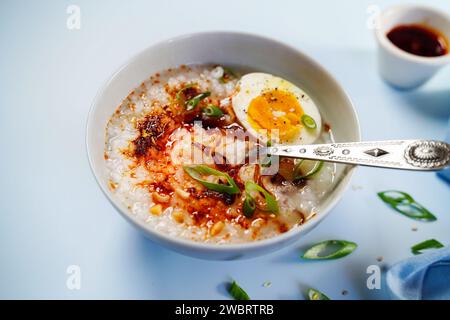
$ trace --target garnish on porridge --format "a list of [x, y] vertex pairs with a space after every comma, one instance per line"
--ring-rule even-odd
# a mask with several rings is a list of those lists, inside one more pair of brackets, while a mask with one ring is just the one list
[[147, 222], [149, 226], [165, 234], [204, 242], [227, 243], [245, 242], [273, 237], [303, 223], [317, 214], [318, 204], [333, 185], [335, 164], [306, 160], [302, 161], [285, 158], [273, 159], [269, 154], [252, 162], [252, 150], [275, 143], [292, 144], [331, 141], [331, 131], [328, 125], [323, 125], [320, 114], [313, 100], [303, 91], [286, 80], [265, 73], [249, 73], [239, 78], [238, 73], [220, 66], [194, 65], [174, 68], [155, 74], [130, 93], [111, 117], [106, 130], [105, 158], [111, 190], [136, 218]]

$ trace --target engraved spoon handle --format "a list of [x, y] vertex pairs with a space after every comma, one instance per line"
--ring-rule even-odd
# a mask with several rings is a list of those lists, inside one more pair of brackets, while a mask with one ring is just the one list
[[385, 141], [356, 142], [306, 145], [278, 145], [267, 148], [267, 153], [273, 155], [340, 163], [387, 168], [413, 170], [429, 171], [440, 170], [450, 165], [450, 145], [442, 141], [428, 140], [389, 140]]

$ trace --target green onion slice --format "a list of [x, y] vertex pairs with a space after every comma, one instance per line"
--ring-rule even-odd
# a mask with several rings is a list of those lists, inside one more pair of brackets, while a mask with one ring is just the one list
[[312, 177], [314, 175], [319, 172], [322, 168], [324, 164], [324, 161], [304, 160], [299, 161], [294, 168], [294, 172], [293, 174], [294, 180], [298, 180]]
[[[232, 178], [226, 173], [216, 170], [205, 165], [189, 165], [187, 166], [183, 166], [183, 168], [191, 177], [199, 182], [207, 188], [211, 190], [216, 191], [222, 193], [232, 194], [236, 194], [240, 193], [240, 189]], [[203, 179], [202, 176], [211, 176], [211, 175], [221, 178], [219, 177], [226, 178], [227, 184], [209, 182], [209, 181]]]
[[310, 287], [307, 291], [307, 296], [308, 300], [330, 300], [330, 298], [323, 293], [318, 290], [311, 288]]
[[[273, 196], [267, 191], [262, 187], [255, 183], [251, 181], [247, 181], [245, 185], [246, 200], [248, 198], [252, 198], [255, 205], [259, 209], [266, 212], [277, 214], [279, 211], [278, 203], [274, 196]], [[258, 206], [257, 202], [254, 198], [259, 195], [257, 194], [262, 194], [264, 197], [265, 201], [265, 205], [264, 207]]]
[[309, 129], [314, 129], [318, 126], [317, 125], [314, 119], [310, 116], [306, 114], [303, 114], [301, 118], [303, 125]]
[[233, 281], [230, 286], [229, 285], [228, 291], [232, 297], [236, 300], [250, 300], [250, 298], [246, 292], [235, 282], [237, 281]]
[[415, 255], [421, 254], [423, 250], [432, 249], [436, 249], [444, 247], [444, 245], [438, 241], [434, 239], [430, 239], [428, 240], [427, 240], [417, 244], [412, 247], [411, 248], [412, 253]]
[[189, 111], [194, 109], [200, 102], [202, 100], [209, 96], [210, 96], [211, 93], [208, 91], [201, 93], [194, 97], [186, 101], [185, 102], [186, 110]]
[[393, 207], [395, 210], [409, 217], [417, 220], [428, 221], [434, 221], [438, 219], [429, 211], [418, 203], [416, 202], [412, 202], [414, 203], [406, 204], [399, 204]]
[[263, 167], [270, 167], [272, 163], [272, 160], [271, 156], [267, 155], [269, 156], [267, 156], [263, 159], [261, 160], [260, 165]]
[[181, 100], [182, 99], [182, 95], [184, 92], [186, 90], [190, 88], [194, 87], [194, 84], [189, 84], [182, 88], [177, 92], [176, 97], [177, 100]]
[[244, 215], [248, 218], [251, 218], [253, 215], [256, 209], [256, 204], [254, 199], [249, 196], [246, 195], [246, 197], [243, 204], [243, 211]]
[[230, 69], [222, 66], [224, 72], [223, 76], [219, 79], [221, 83], [227, 83], [230, 78], [236, 78], [236, 74]]
[[389, 190], [387, 191], [379, 192], [377, 194], [381, 200], [382, 200], [392, 208], [398, 212], [410, 218], [423, 221], [433, 221], [438, 220], [433, 214], [420, 204], [415, 201], [410, 195], [404, 192], [393, 190]]
[[209, 105], [203, 109], [203, 112], [206, 116], [211, 117], [221, 117], [223, 114], [222, 110], [218, 107], [217, 106], [210, 104], [212, 105]]
[[396, 204], [403, 203], [403, 204], [415, 202], [413, 198], [408, 194], [404, 192], [400, 191], [392, 190], [388, 190], [390, 191], [379, 192], [378, 195], [384, 202], [395, 205]]
[[234, 71], [227, 67], [222, 67], [224, 71], [224, 73], [228, 75], [229, 76], [233, 77], [237, 77]]
[[324, 260], [336, 259], [344, 257], [348, 255], [354, 251], [357, 247], [356, 243], [343, 240], [327, 240], [314, 245], [305, 252], [302, 257], [303, 259]]

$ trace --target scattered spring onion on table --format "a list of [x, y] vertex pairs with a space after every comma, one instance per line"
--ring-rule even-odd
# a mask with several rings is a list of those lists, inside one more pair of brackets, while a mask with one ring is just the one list
[[[245, 185], [245, 198], [243, 206], [243, 212], [246, 217], [251, 217], [254, 213], [257, 208], [264, 212], [276, 214], [279, 212], [278, 202], [271, 194], [262, 187], [255, 183], [251, 181], [247, 181]], [[261, 194], [264, 196], [265, 206], [261, 207], [258, 207], [255, 197]]]
[[218, 107], [217, 106], [210, 104], [212, 105], [209, 105], [203, 109], [203, 112], [206, 116], [211, 117], [221, 117], [223, 114], [222, 110]]
[[210, 96], [211, 93], [209, 91], [198, 94], [197, 96], [185, 101], [186, 110], [189, 111], [194, 109], [200, 102], [201, 101], [209, 96]]
[[300, 160], [296, 165], [294, 168], [294, 172], [293, 174], [294, 180], [297, 180], [309, 178], [313, 176], [319, 172], [322, 168], [324, 163], [323, 161], [305, 160]]
[[377, 193], [380, 199], [390, 206], [391, 208], [404, 215], [410, 218], [423, 221], [434, 221], [438, 219], [429, 211], [424, 207], [415, 201], [412, 196], [404, 192], [400, 191], [393, 190], [389, 190]]
[[[221, 193], [232, 194], [236, 194], [240, 193], [240, 190], [236, 183], [228, 174], [212, 168], [206, 165], [189, 165], [187, 166], [183, 166], [183, 168], [187, 174], [210, 190], [216, 191]], [[204, 176], [212, 176], [217, 176], [218, 179], [223, 178], [227, 181], [227, 184], [218, 183], [210, 182], [202, 178]]]
[[438, 241], [434, 239], [431, 239], [424, 241], [415, 245], [412, 247], [411, 248], [412, 253], [415, 255], [422, 254], [423, 252], [422, 253], [423, 250], [432, 249], [437, 249], [442, 248], [445, 246], [443, 244]]
[[306, 250], [302, 257], [303, 259], [314, 260], [325, 260], [338, 259], [346, 256], [353, 252], [357, 248], [357, 244], [353, 242], [342, 240], [328, 240], [316, 244]]
[[318, 126], [317, 125], [314, 119], [310, 116], [306, 114], [303, 114], [301, 118], [301, 120], [304, 126], [309, 129], [314, 129]]
[[323, 293], [318, 290], [311, 288], [310, 287], [307, 291], [307, 299], [310, 300], [330, 300], [330, 298]]
[[235, 282], [237, 281], [233, 281], [230, 286], [229, 285], [228, 291], [232, 297], [236, 300], [250, 300], [250, 298], [246, 292]]

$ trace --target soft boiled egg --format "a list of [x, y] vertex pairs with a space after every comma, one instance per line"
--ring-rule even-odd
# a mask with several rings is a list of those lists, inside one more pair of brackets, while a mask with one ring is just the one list
[[[321, 130], [321, 116], [313, 100], [302, 90], [288, 81], [270, 74], [262, 73], [250, 73], [243, 76], [238, 83], [236, 91], [231, 98], [233, 109], [237, 117], [243, 126], [248, 130], [250, 134], [264, 141], [269, 137], [276, 141], [278, 136], [279, 143], [288, 144], [307, 144], [312, 143], [319, 137]], [[304, 120], [309, 120], [310, 125], [305, 125], [302, 120], [302, 116]]]

